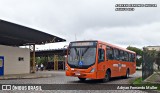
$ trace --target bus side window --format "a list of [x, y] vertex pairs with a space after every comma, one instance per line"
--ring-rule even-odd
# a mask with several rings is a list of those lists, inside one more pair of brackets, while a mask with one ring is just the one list
[[124, 55], [124, 59], [125, 61], [129, 61], [128, 52], [125, 52]]
[[129, 55], [129, 62], [132, 62], [132, 57], [130, 52]]
[[106, 52], [107, 50], [106, 54], [106, 58], [110, 60], [113, 60], [113, 48], [112, 48], [108, 46], [107, 47]]
[[105, 57], [104, 59], [105, 55], [104, 57], [105, 54], [104, 49], [98, 49], [98, 62], [100, 62], [104, 61]]
[[120, 50], [120, 60], [123, 61], [124, 61], [124, 51]]
[[115, 60], [119, 60], [119, 50], [118, 49], [114, 49], [114, 58]]
[[135, 59], [135, 55], [133, 54], [132, 54], [132, 61], [133, 63]]

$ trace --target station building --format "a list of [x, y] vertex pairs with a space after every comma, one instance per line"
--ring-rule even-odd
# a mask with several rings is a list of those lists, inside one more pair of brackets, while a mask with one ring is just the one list
[[[36, 51], [35, 54], [36, 57], [40, 57], [41, 59], [41, 57], [45, 58], [44, 63], [45, 63], [44, 66], [45, 64], [45, 69], [48, 70], [65, 70], [65, 64], [66, 60], [65, 56], [67, 55], [67, 48], [58, 48], [60, 49], [55, 49], [41, 50]], [[49, 60], [49, 58], [52, 58], [52, 60]]]
[[[0, 20], [0, 76], [14, 74], [21, 74], [35, 72], [35, 56], [36, 58], [35, 51], [35, 45], [39, 45], [49, 43], [62, 42], [66, 41], [66, 40], [56, 36], [37, 30], [23, 26], [13, 23], [2, 20]], [[29, 48], [22, 48], [19, 46], [29, 46]]]
[[0, 60], [1, 71], [1, 75], [15, 74], [19, 74], [30, 73], [30, 50], [26, 48], [21, 48], [8, 46], [4, 45], [0, 45], [0, 58], [1, 62]]
[[146, 48], [149, 50], [153, 50], [160, 51], [160, 46], [147, 46]]

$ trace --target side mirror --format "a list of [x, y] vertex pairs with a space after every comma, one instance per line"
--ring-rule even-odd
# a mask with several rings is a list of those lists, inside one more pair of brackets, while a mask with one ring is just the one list
[[66, 51], [67, 53], [68, 45], [65, 45], [63, 48], [63, 53], [64, 55], [67, 54]]

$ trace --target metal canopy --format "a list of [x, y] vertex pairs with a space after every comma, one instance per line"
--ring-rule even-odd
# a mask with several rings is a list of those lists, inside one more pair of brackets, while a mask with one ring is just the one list
[[21, 46], [31, 44], [43, 44], [47, 43], [62, 42], [66, 41], [66, 40], [56, 36], [45, 33], [37, 30], [33, 29], [23, 26], [13, 23], [2, 20], [0, 20], [0, 44], [4, 45], [13, 46]]
[[35, 51], [36, 58], [37, 57], [43, 57], [47, 56], [60, 55], [66, 55], [67, 53], [67, 49], [66, 48], [63, 48], [59, 49], [55, 49], [45, 50], [41, 50]]

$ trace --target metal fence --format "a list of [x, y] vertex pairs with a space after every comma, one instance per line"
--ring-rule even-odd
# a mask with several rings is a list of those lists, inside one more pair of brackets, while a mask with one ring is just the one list
[[149, 76], [153, 74], [154, 71], [153, 64], [155, 61], [155, 53], [152, 51], [150, 51], [145, 48], [143, 50], [143, 55], [142, 68], [142, 80], [144, 80], [149, 77]]

